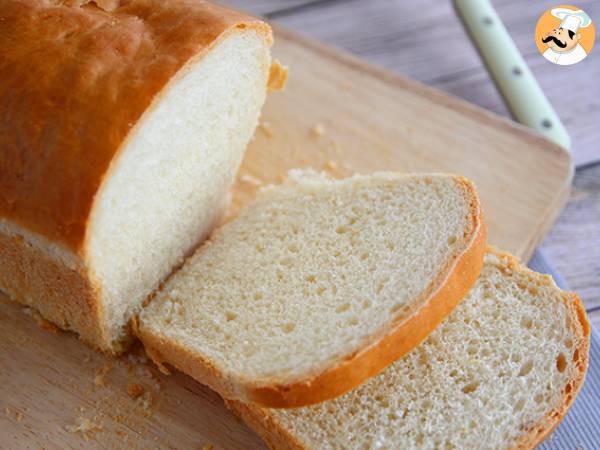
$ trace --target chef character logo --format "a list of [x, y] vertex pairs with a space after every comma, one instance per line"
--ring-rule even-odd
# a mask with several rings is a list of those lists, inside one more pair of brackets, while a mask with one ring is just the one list
[[583, 10], [573, 6], [562, 5], [546, 11], [539, 19], [535, 32], [535, 38], [538, 49], [547, 60], [558, 65], [572, 65], [585, 59], [592, 49], [595, 38], [595, 29], [591, 19]]

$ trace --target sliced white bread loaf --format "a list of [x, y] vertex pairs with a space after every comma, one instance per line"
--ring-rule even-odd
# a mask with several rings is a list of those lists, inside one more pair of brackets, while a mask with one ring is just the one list
[[533, 272], [509, 255], [491, 249], [486, 256], [481, 276], [466, 298], [423, 344], [360, 387], [336, 399], [309, 407], [288, 410], [266, 409], [230, 401], [229, 405], [275, 449], [532, 449], [558, 425], [582, 385], [587, 367], [590, 329], [583, 307], [577, 295], [560, 291], [550, 277]]
[[454, 309], [476, 280], [482, 265], [486, 234], [478, 199], [472, 184], [461, 177], [446, 175], [406, 175], [382, 173], [337, 180], [302, 171], [293, 173], [283, 185], [267, 189], [233, 221], [221, 227], [165, 285], [140, 315], [138, 335], [156, 360], [169, 363], [215, 389], [224, 396], [276, 407], [291, 407], [315, 403], [340, 395], [376, 374], [417, 345]]
[[118, 352], [129, 335], [127, 324], [146, 298], [210, 231], [224, 210], [227, 194], [257, 121], [265, 96], [270, 63], [271, 31], [266, 23], [203, 1], [177, 0], [75, 1], [2, 0], [0, 4], [1, 27], [0, 44], [0, 288], [17, 301], [38, 309], [46, 318], [65, 328], [78, 332], [85, 341], [105, 351]]

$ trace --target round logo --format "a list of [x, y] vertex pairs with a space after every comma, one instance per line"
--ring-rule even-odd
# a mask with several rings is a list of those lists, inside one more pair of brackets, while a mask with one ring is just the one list
[[546, 11], [539, 19], [535, 31], [535, 42], [539, 51], [546, 60], [558, 65], [571, 65], [584, 60], [592, 50], [595, 39], [595, 27], [590, 17], [582, 10], [577, 7], [568, 5], [560, 5]]

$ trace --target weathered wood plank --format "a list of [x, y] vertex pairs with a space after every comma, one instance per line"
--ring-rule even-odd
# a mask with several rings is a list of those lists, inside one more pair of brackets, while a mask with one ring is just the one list
[[[440, 2], [436, 0], [422, 0], [417, 9], [413, 2], [381, 0], [363, 0], [302, 2], [306, 7], [295, 9], [299, 2], [290, 0], [270, 5], [255, 6], [250, 0], [226, 0], [228, 4], [258, 13], [274, 13], [275, 22], [347, 50], [370, 61], [458, 96], [503, 115], [509, 114], [454, 11], [451, 2]], [[531, 68], [572, 136], [574, 160], [578, 164], [600, 159], [600, 127], [595, 126], [600, 120], [600, 57], [590, 57], [584, 62], [572, 67], [556, 66], [549, 63], [538, 54], [532, 36], [537, 19], [548, 4], [523, 0], [498, 0], [494, 4]], [[588, 0], [577, 3], [594, 17], [600, 17], [600, 3]], [[292, 7], [289, 14], [275, 13], [288, 7]]]
[[600, 164], [578, 171], [575, 180], [569, 203], [553, 228], [547, 236], [542, 247], [546, 255], [568, 283], [570, 288], [578, 292], [584, 301], [587, 309], [600, 307]]

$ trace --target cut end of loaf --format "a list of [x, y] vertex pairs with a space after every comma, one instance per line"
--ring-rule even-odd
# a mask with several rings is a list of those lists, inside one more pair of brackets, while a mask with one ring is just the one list
[[283, 185], [265, 189], [255, 203], [222, 228], [175, 274], [140, 315], [140, 338], [162, 359], [227, 396], [274, 407], [293, 407], [315, 403], [344, 393], [375, 374], [420, 343], [459, 302], [477, 278], [482, 263], [486, 236], [478, 200], [472, 185], [462, 178], [445, 175], [405, 175], [381, 173], [335, 181], [314, 173], [294, 172]]
[[130, 134], [117, 159], [112, 165], [96, 198], [89, 222], [86, 246], [91, 275], [96, 282], [102, 304], [105, 346], [113, 347], [128, 334], [127, 323], [140, 309], [143, 302], [197, 244], [207, 235], [218, 220], [226, 205], [227, 193], [255, 127], [264, 100], [270, 63], [268, 41], [262, 33], [251, 30], [234, 29], [226, 34], [207, 54], [189, 62], [163, 91]]
[[[144, 300], [210, 230], [226, 204], [227, 192], [255, 126], [266, 93], [270, 64], [271, 29], [266, 23], [206, 1], [120, 0], [5, 0], [0, 3], [2, 30], [0, 41], [0, 146], [2, 154], [0, 173], [0, 260], [7, 261], [0, 271], [0, 287], [18, 301], [38, 309], [49, 320], [78, 333], [86, 342], [108, 352], [119, 352], [128, 337], [127, 322]], [[8, 234], [2, 229], [4, 222], [11, 228]]]
[[559, 423], [582, 386], [587, 366], [590, 328], [582, 305], [576, 295], [560, 291], [550, 277], [532, 272], [510, 255], [490, 249], [479, 279], [465, 299], [423, 344], [360, 387], [336, 399], [309, 407], [290, 410], [266, 409], [230, 401], [229, 405], [241, 414], [248, 424], [276, 448], [315, 448], [332, 449], [355, 448], [480, 448], [483, 441], [487, 448], [535, 448]]

